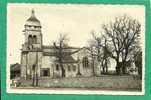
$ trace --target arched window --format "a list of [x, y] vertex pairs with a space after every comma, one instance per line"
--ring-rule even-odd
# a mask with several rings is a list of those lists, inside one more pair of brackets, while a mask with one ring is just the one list
[[29, 35], [28, 38], [28, 43], [31, 44], [32, 44], [32, 35]]
[[33, 43], [36, 44], [37, 42], [37, 38], [34, 34], [33, 39]]
[[87, 68], [89, 66], [89, 62], [87, 57], [83, 57], [82, 63], [83, 65], [83, 67]]

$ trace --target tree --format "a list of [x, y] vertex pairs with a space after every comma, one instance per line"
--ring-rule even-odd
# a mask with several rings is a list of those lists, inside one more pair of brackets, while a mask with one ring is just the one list
[[109, 55], [108, 54], [109, 50], [108, 41], [105, 35], [97, 36], [94, 31], [91, 32], [92, 36], [92, 40], [90, 41], [89, 42], [89, 47], [91, 51], [92, 59], [94, 59], [93, 56], [97, 56], [97, 59], [100, 64], [100, 68], [102, 68], [103, 74], [107, 74], [108, 72], [108, 66], [107, 65], [109, 61]]
[[67, 35], [64, 35], [60, 34], [60, 36], [57, 42], [54, 42], [54, 46], [56, 50], [56, 57], [58, 58], [58, 62], [62, 72], [62, 75], [60, 76], [65, 77], [65, 70], [63, 66], [63, 58], [65, 57], [66, 53], [64, 52], [64, 48], [67, 47], [67, 42], [68, 38], [67, 40]]
[[95, 46], [91, 45], [89, 47], [90, 52], [90, 56], [92, 60], [92, 63], [91, 64], [93, 76], [95, 76], [95, 63], [94, 65], [95, 61], [95, 56], [96, 56], [94, 51], [94, 47]]
[[102, 61], [103, 73], [106, 74], [108, 73], [108, 69], [109, 57], [109, 52], [108, 54], [109, 50], [108, 43], [106, 42], [108, 42], [106, 37], [103, 35], [103, 38], [104, 42], [102, 46], [103, 52], [102, 57]]
[[140, 33], [141, 29], [140, 31], [141, 26], [139, 22], [137, 20], [130, 17], [126, 15], [120, 17], [116, 17], [114, 21], [113, 20], [110, 24], [104, 25], [103, 26], [104, 32], [106, 33], [108, 37], [111, 41], [112, 46], [111, 48], [113, 49], [111, 53], [110, 51], [110, 56], [115, 59], [116, 63], [117, 63], [116, 67], [116, 71], [118, 75], [119, 74], [122, 72], [124, 75], [126, 72], [126, 62], [130, 60], [131, 56], [131, 53], [134, 52], [134, 47], [136, 47], [138, 46], [137, 42], [139, 41]]
[[[101, 60], [101, 44], [100, 46], [101, 42], [101, 38], [100, 37], [96, 35], [95, 31], [91, 31], [92, 39], [89, 40], [88, 43], [89, 46], [88, 47], [91, 52], [90, 51], [91, 55], [90, 53], [92, 61], [92, 66], [93, 76], [95, 76], [95, 71], [94, 58], [96, 57], [97, 60], [100, 64]], [[101, 69], [101, 64], [100, 67]]]
[[135, 51], [134, 58], [135, 64], [138, 69], [138, 73], [140, 77], [141, 80], [142, 78], [142, 51], [140, 50], [136, 52]]

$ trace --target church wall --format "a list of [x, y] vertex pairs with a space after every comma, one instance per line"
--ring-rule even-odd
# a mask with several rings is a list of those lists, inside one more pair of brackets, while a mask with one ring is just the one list
[[[92, 61], [91, 57], [90, 52], [88, 49], [84, 48], [82, 48], [82, 49], [72, 55], [73, 58], [77, 60], [79, 59], [80, 73], [81, 71], [82, 76], [86, 77], [91, 76], [92, 76], [92, 66], [91, 65]], [[82, 62], [84, 57], [87, 57], [88, 59], [88, 63], [89, 61], [88, 66], [87, 68], [84, 68], [83, 63], [84, 62]]]
[[84, 67], [82, 62], [82, 58], [80, 61], [80, 71], [83, 77], [84, 76], [85, 77], [92, 76], [92, 68], [90, 60], [89, 61], [88, 67]]
[[95, 67], [95, 71], [94, 69], [95, 72], [96, 77], [97, 76], [101, 76], [101, 70], [99, 62], [98, 63], [97, 58], [95, 58], [94, 63], [95, 61], [94, 65]]
[[54, 63], [53, 66], [53, 77], [56, 78], [60, 78], [62, 73], [61, 68], [60, 69], [59, 63]]
[[66, 64], [64, 65], [66, 77], [76, 77], [77, 76], [78, 68], [77, 64], [72, 63], [70, 64]]
[[[36, 64], [36, 58], [38, 61], [38, 67], [37, 71], [39, 76], [41, 77], [45, 77], [41, 75], [41, 70], [48, 69], [49, 69], [49, 76], [46, 77], [54, 78], [61, 77], [61, 73], [62, 73], [60, 66], [58, 71], [56, 68], [57, 63], [55, 63], [56, 58], [53, 56], [47, 56], [43, 55], [43, 52], [38, 52], [40, 53], [34, 52], [29, 52], [27, 56], [27, 62], [26, 59], [26, 54], [22, 55], [22, 75], [25, 76], [26, 74], [26, 70], [25, 72], [26, 66], [26, 62], [27, 64], [27, 72], [28, 76], [32, 75], [32, 68], [33, 64]], [[75, 53], [73, 57], [76, 61], [77, 59], [75, 58], [79, 57], [79, 60], [80, 72], [83, 77], [88, 77], [93, 75], [92, 64], [92, 60], [90, 56], [90, 55], [87, 54], [89, 53], [77, 52], [79, 53]], [[66, 77], [76, 77], [78, 72], [78, 63], [68, 63], [63, 65], [65, 69], [65, 73]], [[94, 60], [95, 72], [96, 76], [98, 76], [102, 73], [100, 73], [100, 68], [96, 60]], [[87, 68], [84, 67], [82, 61], [85, 56], [89, 57], [88, 58], [89, 64]], [[36, 57], [38, 54], [38, 60]], [[69, 71], [69, 66], [71, 67]], [[75, 68], [75, 69], [73, 68], [74, 66]]]
[[[35, 69], [39, 77], [40, 75], [40, 71], [41, 63], [42, 53], [40, 52], [29, 52], [26, 54], [22, 54], [21, 65], [22, 69], [21, 67], [21, 73], [22, 77], [28, 77], [32, 77], [33, 73], [33, 65], [39, 65], [37, 66], [36, 67]], [[26, 75], [27, 72], [27, 76]]]
[[49, 74], [50, 72], [49, 77], [53, 77], [54, 71], [53, 73], [54, 69], [53, 66], [54, 68], [54, 62], [55, 58], [50, 56], [43, 56], [42, 59], [42, 67], [40, 68], [49, 68]]
[[[71, 63], [72, 64], [67, 63], [69, 64], [63, 64], [63, 66], [65, 70], [65, 77], [76, 77], [78, 71], [78, 67], [76, 63], [75, 64]], [[55, 62], [52, 66], [53, 70], [53, 77], [55, 78], [62, 77], [61, 74], [62, 76], [62, 71], [60, 65], [59, 67], [59, 63], [56, 63], [55, 65]], [[57, 70], [57, 66], [58, 64], [58, 68]], [[69, 69], [69, 67], [70, 67], [70, 68]]]
[[54, 49], [50, 49], [48, 46], [48, 48], [44, 48], [43, 51], [44, 52], [54, 52]]
[[28, 55], [28, 61], [27, 74], [31, 76], [32, 76], [32, 73], [33, 69], [32, 68], [34, 64], [36, 64], [37, 61], [35, 61], [39, 59], [37, 58], [36, 57], [36, 53], [34, 52], [29, 52]]
[[26, 75], [26, 62], [27, 64], [26, 59], [26, 54], [23, 54], [22, 52], [21, 57], [21, 77], [24, 77], [25, 79]]
[[42, 59], [43, 55], [42, 52], [38, 52], [38, 68], [37, 73], [38, 71], [38, 75], [40, 78], [40, 69], [42, 66]]

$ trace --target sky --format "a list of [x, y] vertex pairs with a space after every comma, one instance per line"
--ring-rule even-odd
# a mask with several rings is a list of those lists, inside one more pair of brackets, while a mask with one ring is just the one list
[[107, 24], [111, 21], [116, 17], [121, 16], [125, 14], [132, 17], [132, 18], [136, 19], [140, 22], [142, 26], [141, 27], [142, 45], [144, 45], [145, 23], [145, 8], [144, 6], [136, 5], [105, 5], [99, 4], [95, 5], [77, 4], [14, 4], [10, 3], [7, 7], [7, 60], [8, 64], [16, 63], [20, 63], [21, 47], [24, 42], [24, 35], [22, 31], [24, 30], [24, 26], [26, 21], [31, 15], [31, 10], [34, 9], [36, 17], [40, 20], [42, 26], [43, 44], [46, 45], [52, 45], [52, 42], [57, 40], [60, 33], [67, 34], [68, 40], [69, 38], [69, 43], [71, 46], [82, 47], [87, 45], [88, 44], [88, 40], [92, 38], [90, 33], [93, 29], [97, 33], [101, 33], [101, 28], [103, 24]]

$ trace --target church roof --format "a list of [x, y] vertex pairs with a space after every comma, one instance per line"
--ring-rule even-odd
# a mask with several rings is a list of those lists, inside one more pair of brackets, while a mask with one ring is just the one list
[[[77, 62], [71, 55], [67, 55], [63, 57], [62, 62], [65, 63], [77, 63]], [[55, 61], [58, 62], [58, 60]]]
[[[64, 52], [63, 50], [63, 61], [61, 62], [66, 63], [76, 63], [77, 61], [71, 56], [73, 52], [74, 52], [80, 48], [74, 47], [70, 47], [72, 46], [63, 48]], [[58, 54], [58, 50], [55, 50], [57, 49], [53, 46], [49, 46], [43, 45], [42, 49], [43, 47], [43, 55], [46, 56], [56, 56], [57, 58]], [[57, 59], [56, 62], [58, 62]]]
[[[43, 45], [42, 48], [44, 56], [56, 56], [58, 51], [58, 49], [57, 49], [53, 46], [49, 46]], [[71, 55], [71, 54], [81, 48], [74, 47], [68, 46], [70, 47], [64, 47], [63, 50], [63, 54], [66, 55]]]
[[32, 10], [31, 15], [27, 20], [25, 25], [30, 26], [41, 26], [40, 21], [36, 18], [34, 10]]
[[[55, 47], [51, 45], [52, 46], [44, 45], [41, 47], [44, 49], [55, 49]], [[81, 48], [69, 46], [67, 47], [62, 48], [65, 49], [73, 49], [77, 50]]]
[[85, 49], [85, 50], [92, 51], [87, 47], [83, 47], [81, 48], [80, 48], [73, 52], [71, 53], [73, 54]]
[[31, 17], [27, 19], [27, 21], [40, 22], [36, 17], [32, 16]]

